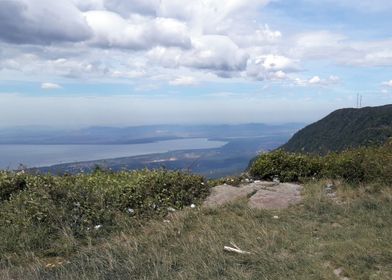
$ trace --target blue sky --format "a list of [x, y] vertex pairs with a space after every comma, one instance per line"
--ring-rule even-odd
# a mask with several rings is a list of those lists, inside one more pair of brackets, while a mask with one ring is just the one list
[[59, 1], [43, 0], [0, 0], [0, 127], [39, 125], [67, 127], [98, 125], [120, 126], [167, 123], [234, 123], [257, 122], [274, 123], [314, 121], [335, 109], [355, 106], [357, 93], [362, 95], [364, 107], [392, 103], [392, 2], [385, 0], [340, 1], [334, 0], [315, 1], [311, 0], [195, 0], [187, 2], [176, 0], [63, 0]]

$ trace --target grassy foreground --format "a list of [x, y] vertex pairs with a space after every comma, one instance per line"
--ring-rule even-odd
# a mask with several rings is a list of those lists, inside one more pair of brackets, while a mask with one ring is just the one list
[[[156, 218], [141, 226], [129, 226], [118, 233], [107, 237], [98, 244], [83, 246], [72, 255], [51, 257], [36, 256], [31, 252], [26, 252], [26, 264], [15, 264], [2, 260], [1, 264], [0, 279], [337, 279], [345, 277], [352, 279], [392, 279], [392, 191], [388, 188], [372, 188], [360, 187], [355, 189], [345, 185], [338, 186], [337, 198], [329, 198], [324, 190], [326, 181], [309, 183], [304, 187], [304, 203], [281, 211], [250, 210], [242, 200], [236, 204], [216, 209], [186, 209], [162, 218]], [[250, 251], [251, 255], [241, 255], [225, 252], [222, 246], [229, 245], [231, 241], [244, 250]]]

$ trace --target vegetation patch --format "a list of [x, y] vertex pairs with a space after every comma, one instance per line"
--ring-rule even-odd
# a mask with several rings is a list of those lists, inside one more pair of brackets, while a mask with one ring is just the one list
[[392, 183], [392, 143], [389, 142], [384, 145], [379, 147], [363, 147], [355, 149], [351, 149], [338, 153], [330, 153], [326, 156], [322, 156], [299, 154], [278, 150], [261, 155], [255, 159], [249, 169], [250, 175], [256, 178], [270, 180], [277, 178], [282, 181], [305, 181], [311, 179], [320, 179], [325, 178], [336, 179], [340, 179], [352, 184], [365, 183], [372, 183], [388, 185]]
[[31, 175], [32, 174], [4, 172], [0, 172], [0, 260], [15, 261], [27, 252], [31, 252], [44, 256], [58, 256], [70, 254], [80, 245], [96, 241], [112, 232], [118, 232], [124, 227], [135, 226], [142, 220], [146, 220], [153, 217], [166, 215], [170, 209], [180, 209], [198, 202], [208, 195], [209, 189], [203, 177], [185, 173], [162, 170], [144, 170], [140, 171], [115, 173], [98, 171], [93, 174], [82, 174], [71, 176]]
[[330, 152], [340, 152], [347, 149], [356, 148], [363, 146], [377, 146], [382, 145], [387, 142], [392, 136], [392, 105], [386, 105], [374, 107], [366, 107], [358, 109], [352, 108], [341, 109], [333, 112], [326, 117], [310, 125], [299, 131], [285, 144], [281, 148], [289, 152], [319, 154], [324, 155]]
[[[304, 202], [300, 205], [279, 211], [249, 209], [244, 201], [214, 209], [195, 208], [177, 212], [164, 220], [152, 220], [140, 227], [130, 227], [117, 234], [106, 237], [99, 246], [83, 246], [71, 257], [64, 260], [55, 258], [37, 259], [28, 266], [7, 266], [0, 275], [0, 279], [21, 279], [25, 280], [48, 279], [271, 279], [338, 279], [333, 271], [339, 271], [339, 276], [351, 279], [392, 279], [392, 246], [390, 239], [392, 232], [392, 194], [389, 188], [378, 194], [369, 194], [363, 189], [353, 189], [349, 186], [339, 185], [338, 192], [339, 203], [329, 198], [325, 192], [325, 181], [304, 185]], [[251, 254], [237, 254], [224, 251], [224, 246], [231, 246], [232, 243]]]

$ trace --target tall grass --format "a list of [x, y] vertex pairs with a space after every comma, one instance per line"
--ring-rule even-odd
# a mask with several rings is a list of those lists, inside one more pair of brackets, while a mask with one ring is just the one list
[[[323, 190], [325, 182], [305, 185], [303, 204], [280, 211], [273, 211], [249, 209], [244, 201], [216, 209], [188, 209], [166, 217], [166, 222], [159, 220], [153, 220], [138, 228], [128, 228], [121, 233], [107, 238], [98, 246], [85, 246], [70, 258], [61, 260], [51, 259], [37, 259], [28, 266], [18, 267], [9, 265], [3, 272], [3, 279], [184, 279], [337, 279], [334, 270], [341, 269], [341, 276], [353, 279], [392, 279], [392, 246], [390, 239], [392, 232], [392, 192], [388, 189], [375, 195], [357, 189], [354, 196], [353, 188], [341, 186], [338, 195], [340, 202], [329, 199]], [[234, 243], [244, 250], [250, 251], [251, 255], [242, 255], [225, 252], [222, 247]]]

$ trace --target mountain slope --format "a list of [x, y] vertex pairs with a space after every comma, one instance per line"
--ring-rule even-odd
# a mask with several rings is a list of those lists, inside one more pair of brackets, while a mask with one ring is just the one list
[[286, 144], [281, 147], [284, 151], [295, 152], [319, 154], [325, 154], [331, 151], [341, 151], [348, 148], [362, 146], [379, 145], [385, 143], [392, 135], [392, 105], [386, 105], [377, 107], [367, 107], [359, 109], [350, 108], [346, 109], [341, 109], [333, 112], [323, 119], [304, 128], [295, 134]]

